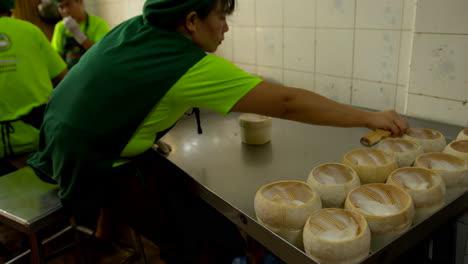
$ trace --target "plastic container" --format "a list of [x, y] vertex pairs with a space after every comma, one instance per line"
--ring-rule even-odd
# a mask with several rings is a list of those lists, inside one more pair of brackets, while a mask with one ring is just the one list
[[247, 144], [254, 145], [259, 145], [267, 143], [271, 140], [271, 136], [272, 118], [267, 116], [260, 115], [254, 114], [246, 113], [239, 116], [239, 122], [242, 142]]

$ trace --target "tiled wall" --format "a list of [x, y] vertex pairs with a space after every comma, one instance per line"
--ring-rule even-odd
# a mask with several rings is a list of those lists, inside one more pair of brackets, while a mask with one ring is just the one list
[[[468, 8], [468, 1], [463, 0], [261, 0], [238, 0], [236, 12], [229, 18], [230, 29], [216, 54], [230, 60], [248, 72], [285, 85], [309, 89], [341, 102], [379, 110], [394, 109], [402, 113], [468, 127], [468, 33], [468, 16], [463, 14]], [[107, 20], [111, 26], [115, 26], [122, 21], [140, 13], [145, 0], [85, 0], [90, 10]]]
[[447, 0], [443, 1], [433, 0], [419, 0], [417, 6], [417, 11], [415, 27], [414, 44], [412, 58], [407, 112], [411, 115], [439, 120], [468, 127], [468, 18], [467, 14], [468, 8], [468, 0]]

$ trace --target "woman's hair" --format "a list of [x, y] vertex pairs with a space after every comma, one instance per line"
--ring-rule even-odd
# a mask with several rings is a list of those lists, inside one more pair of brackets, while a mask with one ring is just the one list
[[235, 8], [235, 0], [147, 0], [143, 9], [143, 16], [148, 23], [158, 27], [170, 30], [174, 30], [181, 24], [185, 23], [186, 16], [191, 12], [195, 11], [200, 19], [205, 19], [211, 11], [215, 10], [219, 5], [223, 13], [227, 15], [232, 14]]
[[235, 0], [210, 0], [207, 5], [203, 6], [197, 10], [195, 10], [200, 18], [203, 19], [207, 17], [210, 12], [216, 8], [219, 3], [221, 6], [222, 12], [227, 15], [228, 15], [232, 14], [235, 8]]

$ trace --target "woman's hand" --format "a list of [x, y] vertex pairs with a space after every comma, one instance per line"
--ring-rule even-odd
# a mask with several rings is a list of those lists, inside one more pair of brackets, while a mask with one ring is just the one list
[[387, 130], [392, 132], [392, 136], [402, 136], [409, 129], [409, 125], [406, 119], [405, 119], [396, 112], [392, 110], [387, 111], [377, 112], [369, 112], [367, 120], [367, 128], [374, 130], [378, 128], [380, 129]]

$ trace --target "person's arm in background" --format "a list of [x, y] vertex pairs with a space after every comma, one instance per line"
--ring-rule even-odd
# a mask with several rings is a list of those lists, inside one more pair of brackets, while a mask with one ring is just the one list
[[354, 107], [333, 101], [313, 92], [302, 89], [286, 87], [268, 82], [263, 81], [254, 88], [241, 99], [237, 103], [231, 110], [233, 112], [242, 112], [255, 113], [269, 116], [312, 124], [320, 125], [346, 127], [366, 127], [370, 129], [374, 129], [378, 128], [391, 131], [394, 136], [399, 136], [406, 132], [409, 127], [407, 121], [394, 111], [371, 112], [362, 110]]
[[[101, 39], [104, 35], [108, 33], [109, 29], [108, 25], [104, 21], [100, 19], [95, 21], [96, 25], [95, 33], [91, 37], [82, 32], [76, 20], [71, 17], [66, 17], [63, 21], [65, 28], [72, 34], [75, 39], [85, 50], [89, 50], [97, 41]], [[93, 39], [94, 41], [90, 40]]]

